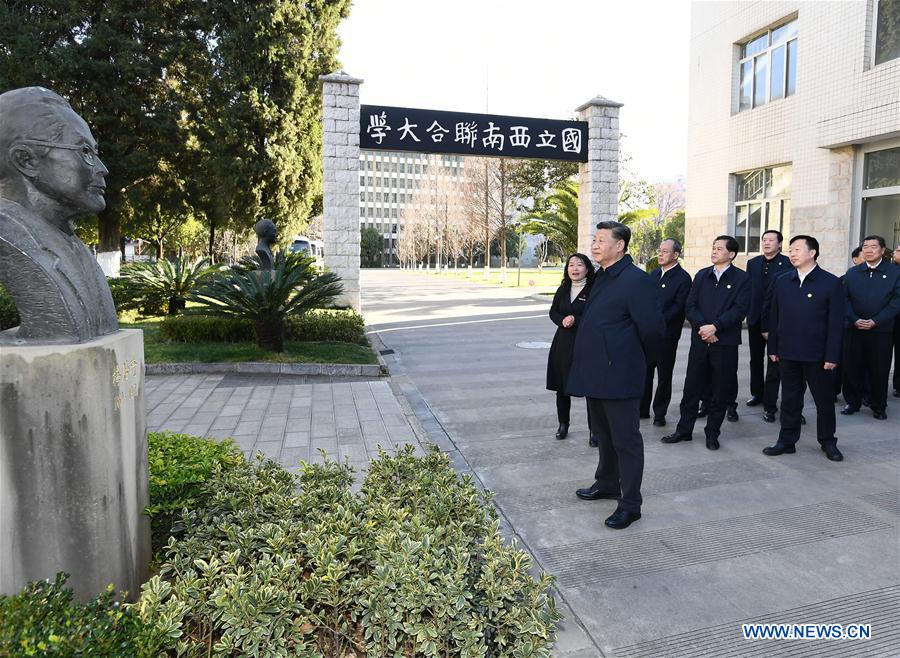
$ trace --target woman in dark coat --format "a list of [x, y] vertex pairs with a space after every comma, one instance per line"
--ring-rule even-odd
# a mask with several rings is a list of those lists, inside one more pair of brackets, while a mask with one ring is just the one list
[[565, 389], [572, 360], [576, 334], [580, 317], [587, 301], [594, 278], [594, 269], [589, 257], [580, 253], [574, 253], [567, 259], [562, 283], [555, 294], [549, 313], [550, 318], [558, 326], [549, 352], [547, 372], [547, 390], [556, 391], [556, 400], [559, 425], [555, 438], [563, 440], [567, 436], [570, 419], [571, 397], [565, 393]]

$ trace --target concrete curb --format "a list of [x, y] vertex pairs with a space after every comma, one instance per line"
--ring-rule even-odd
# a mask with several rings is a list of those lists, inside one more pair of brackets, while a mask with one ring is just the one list
[[382, 362], [378, 364], [335, 364], [243, 362], [241, 363], [169, 363], [145, 364], [145, 375], [195, 374], [271, 374], [375, 378], [389, 375]]

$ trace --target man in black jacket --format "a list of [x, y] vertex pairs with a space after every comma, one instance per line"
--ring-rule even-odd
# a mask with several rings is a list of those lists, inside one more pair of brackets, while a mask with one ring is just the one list
[[[658, 261], [659, 267], [650, 273], [650, 278], [656, 287], [665, 325], [665, 334], [656, 360], [648, 362], [644, 392], [641, 402], [641, 418], [650, 418], [651, 398], [655, 426], [665, 426], [666, 422], [665, 418], [671, 398], [672, 388], [672, 376], [676, 359], [677, 349], [685, 318], [685, 306], [691, 286], [691, 277], [678, 263], [682, 248], [680, 242], [672, 237], [661, 242], [658, 251]], [[655, 397], [653, 399], [653, 386], [654, 370], [659, 374]]]
[[[894, 397], [900, 397], [900, 315], [895, 317], [893, 334], [894, 352], [893, 394]], [[893, 252], [893, 263], [896, 269], [900, 269], [900, 244], [897, 244]]]
[[641, 517], [642, 498], [640, 492], [643, 470], [643, 443], [639, 425], [639, 409], [648, 359], [654, 358], [663, 334], [663, 322], [652, 282], [647, 274], [635, 266], [626, 251], [631, 235], [629, 227], [614, 221], [598, 222], [592, 245], [592, 257], [600, 265], [577, 334], [567, 390], [570, 395], [587, 397], [592, 431], [599, 439], [599, 461], [593, 486], [577, 490], [576, 496], [588, 500], [618, 498], [617, 510], [604, 521], [609, 528], [624, 529]]
[[765, 421], [774, 423], [780, 380], [778, 363], [769, 361], [766, 366], [766, 333], [768, 329], [763, 322], [768, 317], [763, 306], [773, 282], [780, 276], [792, 269], [789, 258], [781, 253], [783, 236], [779, 230], [768, 230], [763, 233], [761, 240], [762, 254], [749, 260], [747, 264], [747, 273], [750, 279], [751, 295], [750, 307], [747, 315], [748, 337], [750, 356], [750, 386], [751, 396], [746, 405], [752, 407], [763, 404]]
[[750, 288], [747, 273], [732, 264], [740, 248], [734, 237], [725, 235], [716, 238], [713, 244], [711, 258], [713, 265], [700, 270], [695, 277], [686, 305], [686, 314], [693, 330], [687, 369], [680, 409], [681, 417], [674, 433], [662, 438], [665, 444], [691, 440], [698, 413], [698, 404], [707, 381], [711, 381], [711, 398], [705, 431], [707, 449], [716, 450], [727, 403], [736, 396], [737, 386], [738, 347], [741, 343], [742, 322], [746, 315], [750, 304]]
[[844, 287], [846, 298], [846, 329], [844, 351], [843, 386], [846, 405], [840, 413], [850, 415], [859, 411], [862, 401], [863, 373], [867, 371], [871, 404], [874, 417], [881, 420], [886, 419], [887, 388], [895, 318], [900, 312], [900, 269], [883, 258], [885, 240], [881, 236], [871, 235], [865, 238], [862, 246], [865, 263], [849, 269], [844, 278]]
[[840, 356], [845, 311], [842, 284], [837, 277], [817, 266], [819, 242], [811, 236], [797, 235], [790, 241], [790, 262], [796, 269], [774, 281], [769, 317], [768, 347], [770, 361], [780, 364], [782, 391], [781, 428], [777, 442], [763, 450], [764, 454], [772, 456], [795, 453], [801, 430], [800, 417], [805, 389], [808, 384], [817, 409], [817, 436], [819, 444], [829, 460], [841, 461], [843, 457], [837, 446], [835, 413], [833, 399], [834, 375]]

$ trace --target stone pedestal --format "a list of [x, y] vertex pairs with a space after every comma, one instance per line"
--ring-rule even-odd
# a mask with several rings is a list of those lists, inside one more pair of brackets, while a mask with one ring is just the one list
[[598, 222], [618, 219], [618, 189], [619, 129], [618, 120], [621, 103], [598, 96], [576, 108], [578, 119], [588, 122], [588, 162], [579, 164], [579, 230], [578, 251], [590, 256], [590, 244]]
[[359, 178], [359, 131], [360, 127], [359, 86], [363, 81], [341, 72], [320, 76], [323, 86], [323, 197], [325, 264], [328, 269], [341, 277], [345, 292], [336, 302], [350, 306], [358, 312], [360, 308], [359, 279], [360, 257]]
[[52, 579], [58, 570], [71, 574], [69, 584], [81, 600], [95, 596], [109, 584], [135, 597], [145, 576], [150, 557], [149, 519], [141, 513], [148, 503], [147, 442], [144, 397], [143, 333], [138, 330], [121, 330], [88, 343], [65, 345], [0, 347], [0, 594], [14, 593], [31, 580]]

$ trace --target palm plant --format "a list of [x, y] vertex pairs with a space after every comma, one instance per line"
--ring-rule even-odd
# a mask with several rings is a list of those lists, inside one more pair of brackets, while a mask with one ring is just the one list
[[136, 263], [123, 269], [122, 275], [123, 283], [130, 296], [130, 300], [125, 304], [125, 308], [161, 308], [165, 306], [168, 315], [175, 315], [185, 308], [187, 296], [215, 270], [205, 258], [192, 262], [186, 257], [179, 257], [173, 262], [161, 259], [153, 263]]
[[258, 347], [277, 352], [284, 352], [284, 320], [288, 315], [299, 314], [332, 302], [344, 290], [339, 277], [330, 271], [319, 275], [313, 264], [313, 259], [301, 253], [287, 253], [283, 251], [275, 255], [272, 271], [237, 267], [215, 275], [188, 298], [199, 305], [187, 311], [193, 313], [252, 320]]
[[576, 253], [578, 246], [578, 185], [573, 181], [566, 181], [555, 190], [546, 200], [546, 205], [545, 209], [531, 213], [523, 217], [526, 222], [523, 227], [530, 232], [543, 234], [562, 249], [566, 255]]

